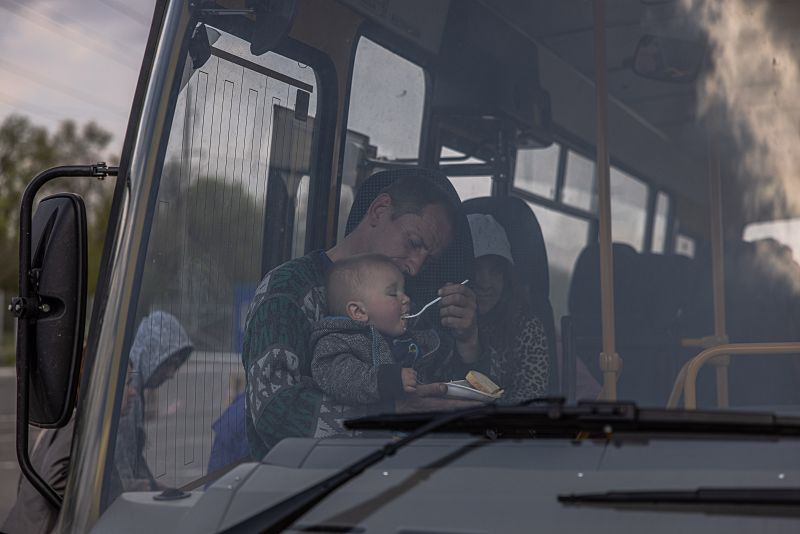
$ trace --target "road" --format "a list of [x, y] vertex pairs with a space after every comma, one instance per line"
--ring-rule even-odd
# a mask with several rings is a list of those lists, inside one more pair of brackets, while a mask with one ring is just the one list
[[15, 447], [15, 397], [16, 393], [15, 376], [13, 368], [0, 367], [0, 524], [4, 522], [8, 512], [15, 501], [19, 470], [16, 460]]
[[[206, 474], [213, 437], [212, 424], [242, 389], [244, 382], [243, 371], [238, 353], [213, 353], [197, 351], [175, 376], [156, 391], [149, 391], [146, 397], [145, 429], [146, 439], [144, 454], [150, 468], [159, 483], [168, 486], [181, 486]], [[4, 521], [15, 499], [19, 473], [15, 452], [15, 398], [16, 390], [14, 369], [0, 367], [0, 525]], [[243, 439], [243, 427], [238, 431]], [[36, 439], [32, 432], [31, 443]], [[222, 430], [232, 432], [234, 428]]]

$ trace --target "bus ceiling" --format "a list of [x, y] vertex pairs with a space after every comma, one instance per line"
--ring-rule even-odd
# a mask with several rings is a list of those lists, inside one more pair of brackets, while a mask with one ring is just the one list
[[[321, 49], [333, 59], [341, 78], [346, 77], [359, 32], [368, 35], [424, 67], [431, 76], [430, 127], [434, 129], [431, 140], [488, 161], [498, 150], [498, 133], [503, 132], [510, 147], [533, 148], [547, 146], [556, 138], [584, 147], [590, 156], [596, 145], [592, 11], [583, 0], [558, 0], [489, 2], [485, 0], [418, 0], [370, 2], [355, 0], [312, 2], [305, 0], [264, 0], [251, 5], [274, 5], [295, 18], [289, 35], [302, 35], [305, 42], [317, 41]], [[699, 35], [677, 33], [669, 28], [693, 26], [674, 19], [681, 16], [676, 1], [653, 5], [636, 0], [621, 0], [607, 3], [605, 25], [609, 35], [607, 50], [609, 149], [612, 162], [624, 162], [625, 167], [655, 187], [668, 191], [698, 207], [708, 203], [706, 180], [710, 134], [723, 148], [736, 146], [729, 137], [735, 134], [697, 116], [697, 86], [709, 61], [706, 44]], [[743, 198], [749, 177], [728, 162], [734, 160], [722, 153], [724, 198]], [[352, 26], [355, 40], [332, 42], [309, 26], [322, 9], [329, 27]], [[740, 217], [742, 225], [774, 215], [773, 206], [762, 216], [749, 211], [746, 219], [737, 205], [726, 206], [726, 216]], [[250, 4], [242, 1], [221, 1], [217, 4], [236, 10]], [[218, 23], [238, 17], [225, 17], [209, 12]], [[654, 65], [653, 58], [664, 60]]]

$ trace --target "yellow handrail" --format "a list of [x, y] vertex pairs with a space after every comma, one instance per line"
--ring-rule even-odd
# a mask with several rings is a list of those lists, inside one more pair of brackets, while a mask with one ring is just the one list
[[[700, 338], [685, 338], [681, 340], [682, 347], [697, 347], [705, 349], [729, 343], [727, 337], [719, 337], [711, 335]], [[683, 391], [686, 371], [689, 362], [687, 361], [680, 370], [673, 385], [667, 404], [667, 408], [676, 408], [680, 400], [681, 395]], [[721, 389], [718, 383], [718, 390]]]
[[[727, 387], [727, 374], [724, 382], [720, 382], [720, 373], [726, 371], [729, 357], [736, 355], [773, 355], [800, 354], [800, 342], [788, 342], [786, 343], [739, 343], [719, 345], [705, 350], [687, 362], [681, 370], [676, 381], [676, 385], [680, 382], [682, 373], [685, 375], [683, 379], [684, 387], [684, 408], [689, 409], [696, 409], [696, 381], [699, 370], [707, 361], [714, 359], [718, 360], [717, 379], [718, 388], [722, 386]], [[720, 404], [720, 397], [718, 389], [718, 406]], [[670, 402], [673, 402], [673, 395], [670, 395]]]

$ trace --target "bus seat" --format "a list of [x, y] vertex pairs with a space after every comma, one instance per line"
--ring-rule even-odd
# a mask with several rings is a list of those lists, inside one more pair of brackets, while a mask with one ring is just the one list
[[[687, 303], [695, 275], [694, 265], [690, 259], [672, 255], [640, 254], [627, 244], [614, 243], [614, 293], [616, 349], [623, 361], [623, 367], [617, 387], [619, 399], [634, 399], [640, 404], [660, 406], [666, 403], [674, 378], [687, 356], [686, 351], [681, 345], [680, 318]], [[570, 286], [568, 302], [569, 315], [562, 321], [566, 363], [580, 357], [597, 378], [601, 379], [598, 357], [602, 349], [599, 262], [599, 246], [595, 242], [584, 249], [576, 262]], [[574, 369], [574, 364], [566, 364], [568, 369]]]
[[364, 216], [371, 203], [385, 187], [402, 177], [413, 176], [433, 181], [451, 197], [459, 215], [459, 220], [449, 247], [436, 260], [428, 260], [419, 273], [414, 277], [407, 280], [407, 293], [416, 306], [421, 306], [436, 297], [438, 289], [447, 282], [455, 283], [474, 278], [474, 261], [472, 243], [467, 218], [461, 207], [460, 200], [455, 190], [446, 175], [438, 170], [422, 169], [415, 167], [386, 170], [376, 173], [364, 180], [357, 190], [347, 221], [345, 235], [353, 231]]
[[[800, 266], [793, 259], [791, 250], [772, 239], [763, 239], [753, 242], [725, 242], [725, 274], [727, 334], [731, 343], [766, 342], [790, 342], [800, 340], [800, 300], [797, 295], [800, 288]], [[766, 404], [800, 404], [800, 359], [793, 355], [766, 358], [755, 356], [744, 356], [733, 359], [729, 369], [729, 398], [732, 406], [754, 406]]]
[[536, 216], [526, 202], [516, 197], [482, 197], [466, 200], [463, 205], [466, 213], [480, 213], [492, 215], [504, 228], [508, 236], [515, 262], [515, 275], [526, 285], [533, 311], [543, 324], [547, 338], [550, 363], [549, 370], [549, 394], [559, 393], [560, 389], [558, 378], [556, 335], [553, 311], [550, 299], [549, 266], [544, 238]]

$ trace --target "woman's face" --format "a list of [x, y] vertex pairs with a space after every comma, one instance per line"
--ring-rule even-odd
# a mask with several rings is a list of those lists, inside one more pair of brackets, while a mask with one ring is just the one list
[[473, 286], [475, 291], [479, 315], [487, 313], [493, 309], [498, 303], [503, 293], [504, 285], [505, 259], [499, 256], [493, 255], [488, 255], [476, 258], [476, 284]]

